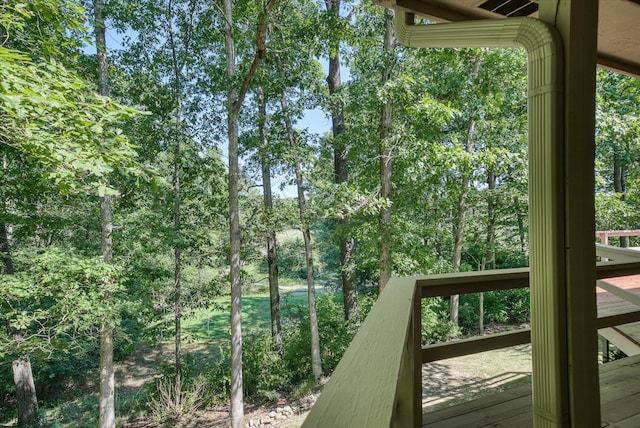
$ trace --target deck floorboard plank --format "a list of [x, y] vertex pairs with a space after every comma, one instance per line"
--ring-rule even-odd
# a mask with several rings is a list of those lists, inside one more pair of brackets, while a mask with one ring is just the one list
[[603, 420], [616, 423], [635, 417], [640, 413], [640, 391], [633, 394], [610, 402], [602, 406]]
[[[531, 385], [522, 385], [512, 389], [428, 413], [423, 414], [423, 427], [450, 428], [457, 428], [461, 427], [470, 428], [528, 428], [533, 425], [531, 403]], [[625, 428], [640, 428], [640, 356], [626, 358], [609, 363], [600, 366], [600, 388], [602, 412], [602, 420], [608, 424], [602, 426]]]
[[637, 414], [630, 417], [620, 421], [614, 422], [609, 422], [609, 427], [622, 428], [636, 428], [640, 427], [640, 414]]

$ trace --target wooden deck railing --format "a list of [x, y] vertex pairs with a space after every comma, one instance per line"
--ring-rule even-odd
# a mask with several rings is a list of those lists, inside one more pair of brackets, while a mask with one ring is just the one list
[[304, 423], [303, 427], [419, 427], [421, 422], [420, 397], [420, 383], [416, 381], [416, 371], [421, 370], [416, 351], [420, 344], [420, 314], [415, 312], [419, 299], [416, 295], [415, 278], [394, 278], [391, 279], [354, 338]]
[[[386, 427], [422, 427], [421, 395], [422, 375], [422, 364], [443, 359], [513, 346], [530, 342], [530, 329], [521, 329], [509, 332], [425, 346], [421, 347], [421, 298], [522, 288], [529, 286], [528, 268], [399, 278], [393, 278], [382, 293], [343, 357], [305, 421], [302, 427], [346, 427], [363, 426]], [[597, 245], [598, 256], [607, 257], [617, 261], [599, 262], [597, 268], [597, 279], [640, 274], [640, 254]], [[599, 319], [598, 329], [640, 320], [640, 310]]]

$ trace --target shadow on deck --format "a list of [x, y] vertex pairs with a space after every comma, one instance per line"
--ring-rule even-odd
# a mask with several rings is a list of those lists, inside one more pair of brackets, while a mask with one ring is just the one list
[[[476, 428], [485, 427], [524, 428], [533, 426], [531, 389], [531, 385], [520, 385], [492, 395], [423, 414], [423, 426], [442, 428]], [[600, 391], [601, 397], [602, 427], [640, 427], [640, 356], [635, 356], [600, 365]]]

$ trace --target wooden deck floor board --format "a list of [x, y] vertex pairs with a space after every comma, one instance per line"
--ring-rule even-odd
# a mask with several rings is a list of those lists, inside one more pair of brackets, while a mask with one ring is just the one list
[[636, 392], [636, 393], [608, 403], [602, 406], [603, 420], [616, 423], [635, 417], [640, 413], [640, 392]]
[[[527, 428], [532, 427], [531, 389], [529, 385], [523, 385], [513, 389], [425, 414], [423, 420], [423, 427], [452, 428], [464, 427], [469, 428], [483, 428], [487, 427], [502, 428]], [[636, 428], [640, 427], [640, 356], [626, 358], [600, 366], [600, 386], [603, 426], [612, 427]]]
[[[602, 317], [619, 314], [633, 312], [638, 310], [638, 306], [617, 296], [610, 292], [596, 286], [597, 300], [597, 307], [598, 317]], [[607, 282], [633, 294], [640, 295], [640, 275], [631, 275], [627, 276], [614, 278], [607, 278]], [[618, 326], [618, 330], [633, 342], [640, 343], [640, 323], [639, 322]]]
[[[504, 397], [502, 397], [498, 394], [493, 394], [465, 403], [465, 412], [470, 413], [480, 411], [488, 407], [491, 407], [502, 403], [506, 401]], [[442, 420], [445, 420], [460, 413], [454, 408], [457, 406], [451, 406], [435, 412], [431, 412], [423, 414], [423, 418], [428, 419], [432, 422], [438, 422]], [[509, 390], [509, 392], [511, 399], [515, 399], [530, 396], [531, 392], [531, 388], [530, 385], [523, 385]]]
[[640, 427], [640, 413], [629, 418], [617, 422], [613, 422], [605, 421], [609, 424], [607, 428], [611, 427], [618, 428], [636, 428]]
[[[513, 389], [428, 413], [423, 414], [424, 426], [446, 428], [479, 428], [490, 427], [527, 428], [532, 426], [531, 391], [530, 385], [523, 385]], [[602, 365], [600, 369], [600, 390], [603, 422], [603, 426], [634, 428], [640, 427], [640, 355]], [[598, 317], [631, 312], [638, 310], [637, 306], [601, 288], [597, 288]], [[606, 279], [608, 282], [640, 296], [640, 275]], [[640, 343], [640, 322], [618, 326], [620, 331], [636, 340]]]

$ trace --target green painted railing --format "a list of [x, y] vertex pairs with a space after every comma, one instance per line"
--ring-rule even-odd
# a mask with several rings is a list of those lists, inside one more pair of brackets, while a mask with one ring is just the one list
[[392, 278], [362, 325], [305, 421], [302, 427], [333, 427], [337, 428], [366, 427], [417, 427], [421, 426], [420, 383], [416, 382], [421, 369], [417, 351], [420, 344], [420, 331], [419, 314], [414, 313], [420, 298], [416, 295], [415, 278]]
[[[421, 298], [492, 291], [529, 287], [529, 269], [512, 269], [400, 278], [392, 278], [358, 332], [305, 421], [302, 427], [422, 427], [421, 395], [422, 381], [422, 364], [439, 360], [522, 344], [530, 342], [530, 329], [524, 329], [421, 347]], [[623, 261], [599, 262], [597, 269], [599, 279], [636, 274], [640, 274], [640, 263], [630, 261], [630, 253], [617, 253], [618, 257], [625, 256]], [[640, 311], [598, 319], [598, 329], [640, 320]], [[597, 252], [612, 257], [615, 252], [598, 244]]]

